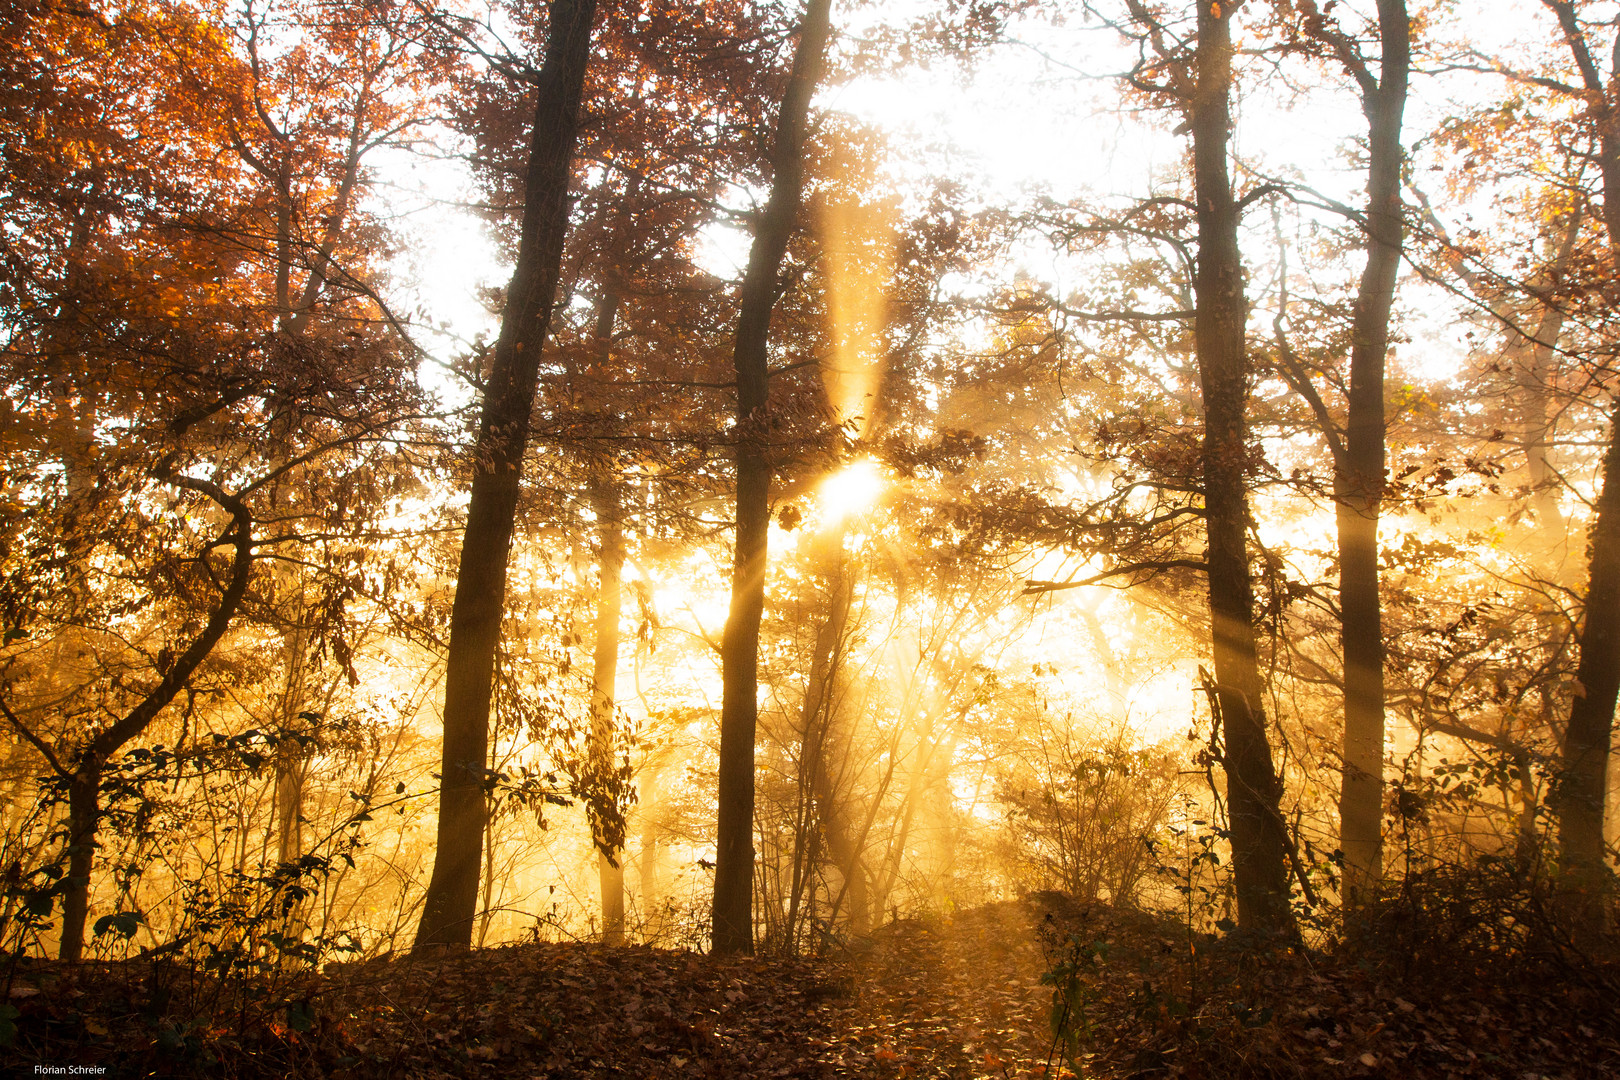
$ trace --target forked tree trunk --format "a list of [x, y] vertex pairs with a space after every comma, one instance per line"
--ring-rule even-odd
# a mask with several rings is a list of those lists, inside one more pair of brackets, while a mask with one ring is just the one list
[[1345, 708], [1341, 797], [1341, 847], [1344, 857], [1344, 901], [1351, 908], [1364, 906], [1374, 895], [1382, 874], [1382, 824], [1385, 696], [1379, 567], [1378, 526], [1385, 479], [1385, 437], [1384, 388], [1389, 319], [1403, 245], [1401, 132], [1410, 60], [1409, 29], [1404, 0], [1378, 0], [1382, 54], [1381, 77], [1375, 82], [1362, 66], [1363, 108], [1369, 124], [1368, 253], [1353, 312], [1348, 415], [1342, 468], [1336, 469], [1335, 486], [1339, 556]]
[[852, 906], [851, 931], [865, 934], [866, 925], [855, 926], [866, 904], [865, 881], [847, 804], [839, 797], [839, 783], [850, 749], [838, 716], [836, 689], [844, 657], [854, 584], [843, 548], [844, 530], [834, 525], [812, 539], [817, 569], [829, 586], [828, 609], [817, 630], [799, 726], [802, 740], [800, 766], [807, 806], [795, 844], [794, 880], [787, 923], [787, 939], [790, 949], [795, 946], [803, 882], [812, 880], [809, 853], [818, 849], [802, 833], [819, 830], [843, 881], [828, 920], [834, 919], [846, 895]]
[[568, 191], [595, 0], [552, 0], [546, 57], [537, 88], [519, 253], [486, 390], [475, 453], [474, 474], [452, 614], [446, 676], [440, 806], [434, 866], [414, 947], [469, 947], [477, 905], [486, 808], [485, 789], [494, 662], [504, 607], [508, 559], [541, 350], [555, 300], [568, 218]]
[[252, 519], [245, 504], [210, 482], [173, 473], [163, 478], [173, 485], [205, 494], [231, 514], [234, 522], [228, 533], [235, 548], [230, 575], [219, 601], [201, 631], [169, 666], [158, 683], [132, 711], [88, 741], [69, 768], [44, 741], [27, 729], [8, 706], [3, 708], [8, 720], [43, 754], [53, 771], [67, 783], [69, 794], [69, 868], [63, 896], [63, 924], [58, 958], [72, 963], [82, 958], [100, 816], [99, 787], [108, 760], [119, 749], [146, 730], [185, 685], [223, 637], [245, 596], [254, 562]]
[[817, 657], [822, 667], [821, 684], [810, 698], [824, 717], [818, 741], [812, 791], [827, 839], [827, 846], [843, 882], [833, 898], [829, 920], [836, 920], [840, 908], [847, 908], [849, 933], [860, 937], [870, 932], [870, 908], [866, 869], [848, 792], [840, 791], [840, 781], [851, 769], [850, 755], [854, 752], [846, 722], [842, 720], [837, 701], [837, 692], [846, 654], [855, 578], [843, 548], [843, 531], [839, 529], [824, 562], [831, 589], [831, 610], [818, 638]]
[[757, 718], [759, 628], [763, 610], [771, 472], [768, 441], [768, 354], [770, 323], [777, 296], [780, 267], [798, 217], [804, 168], [804, 139], [811, 96], [820, 77], [830, 30], [830, 0], [808, 0], [789, 80], [778, 115], [772, 156], [773, 174], [770, 196], [759, 218], [742, 287], [733, 359], [737, 375], [736, 525], [731, 604], [721, 642], [722, 698], [718, 788], [718, 829], [712, 920], [713, 949], [720, 954], [752, 953], [754, 758]]
[[1250, 515], [1246, 482], [1248, 429], [1246, 414], [1249, 371], [1246, 346], [1247, 305], [1238, 239], [1239, 212], [1228, 173], [1232, 44], [1230, 33], [1231, 5], [1199, 1], [1196, 83], [1189, 110], [1195, 174], [1198, 255], [1195, 279], [1195, 348], [1203, 395], [1205, 426], [1202, 450], [1209, 596], [1218, 709], [1225, 736], [1224, 766], [1227, 778], [1233, 869], [1241, 926], [1264, 933], [1291, 932], [1293, 925], [1285, 860], [1287, 839], [1279, 809], [1281, 789], [1268, 740], [1253, 614], [1253, 593], [1246, 543]]

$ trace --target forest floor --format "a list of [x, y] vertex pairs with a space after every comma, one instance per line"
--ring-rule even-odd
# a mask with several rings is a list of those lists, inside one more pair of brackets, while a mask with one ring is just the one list
[[[10, 970], [11, 1044], [0, 1056], [17, 1075], [39, 1075], [34, 1066], [102, 1066], [102, 1076], [605, 1077], [809, 1078], [860, 1077], [1061, 1078], [1078, 1064], [1081, 1076], [1103, 1078], [1385, 1077], [1620, 1078], [1620, 1023], [1612, 971], [1505, 981], [1467, 967], [1399, 980], [1351, 957], [1285, 951], [1260, 960], [1166, 920], [1043, 895], [962, 912], [950, 921], [901, 921], [832, 959], [717, 958], [652, 948], [545, 943], [478, 951], [448, 958], [342, 965], [327, 975], [278, 980], [242, 991], [170, 962], [79, 966], [26, 961]], [[1052, 1034], [1053, 987], [1041, 978], [1055, 967], [1074, 973], [1068, 1059]]]

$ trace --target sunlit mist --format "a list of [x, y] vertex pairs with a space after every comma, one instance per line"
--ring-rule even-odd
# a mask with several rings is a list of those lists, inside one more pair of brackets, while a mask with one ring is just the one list
[[[877, 379], [877, 360], [882, 348], [881, 334], [886, 314], [886, 288], [892, 273], [894, 241], [893, 207], [887, 204], [840, 197], [823, 210], [821, 223], [828, 270], [827, 314], [832, 328], [832, 357], [821, 365], [824, 382], [838, 422], [849, 427], [851, 436], [858, 438], [867, 433], [873, 417], [872, 398]], [[850, 170], [868, 173], [869, 167]]]
[[876, 502], [884, 486], [884, 480], [877, 464], [869, 459], [861, 459], [825, 479], [817, 490], [817, 500], [822, 510], [823, 521], [829, 524], [839, 522], [870, 509]]

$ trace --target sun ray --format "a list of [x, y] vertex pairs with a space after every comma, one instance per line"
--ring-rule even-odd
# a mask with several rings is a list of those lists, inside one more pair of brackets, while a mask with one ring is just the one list
[[885, 485], [884, 478], [876, 462], [862, 457], [827, 478], [818, 486], [816, 498], [822, 512], [822, 523], [830, 525], [866, 511], [876, 503]]

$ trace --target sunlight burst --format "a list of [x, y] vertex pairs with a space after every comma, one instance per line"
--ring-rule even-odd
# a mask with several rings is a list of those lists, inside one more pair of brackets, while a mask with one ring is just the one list
[[884, 482], [876, 463], [868, 459], [861, 459], [827, 478], [819, 487], [817, 499], [822, 509], [824, 523], [831, 524], [867, 510], [875, 503], [883, 488]]

